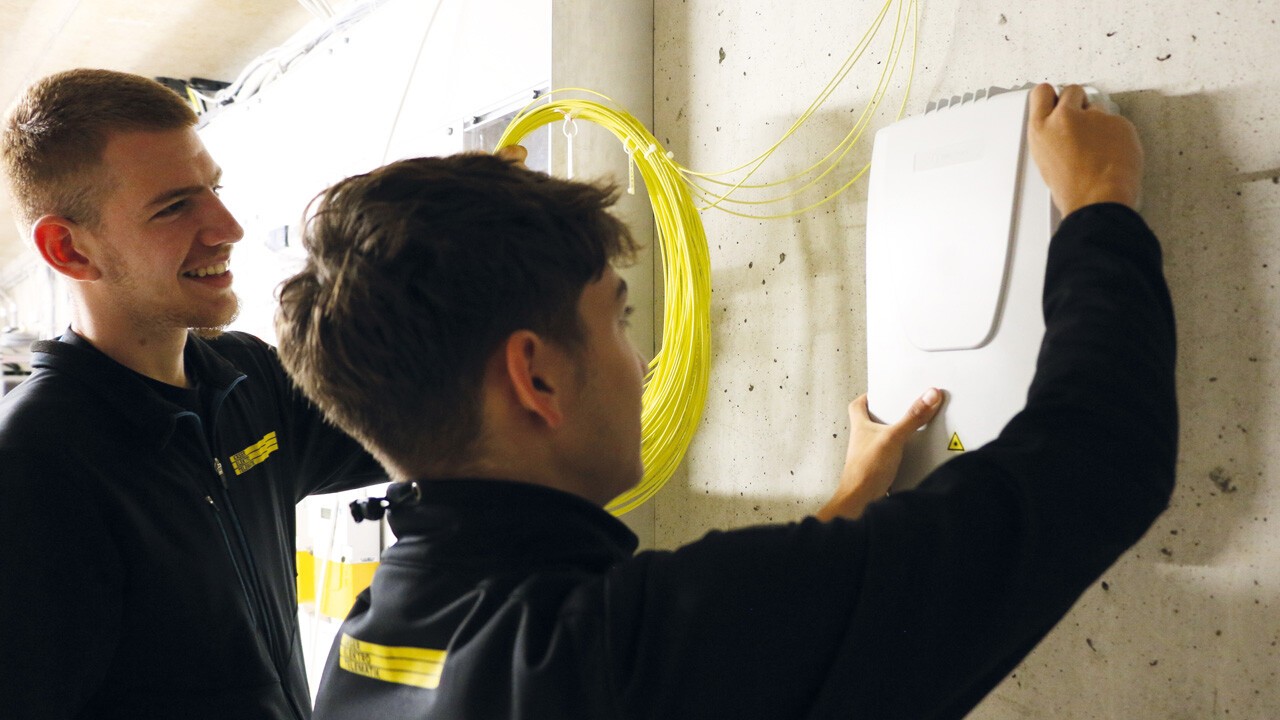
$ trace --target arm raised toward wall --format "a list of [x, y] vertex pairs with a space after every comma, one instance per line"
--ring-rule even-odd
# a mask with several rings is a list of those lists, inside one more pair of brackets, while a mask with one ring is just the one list
[[843, 651], [849, 680], [876, 678], [853, 692], [829, 682], [823, 702], [874, 717], [961, 718], [1042, 639], [1093, 581], [1142, 535], [1166, 506], [1174, 484], [1178, 429], [1174, 376], [1175, 326], [1158, 241], [1133, 209], [1141, 190], [1142, 149], [1129, 121], [1086, 106], [1082, 89], [1071, 85], [1057, 99], [1049, 86], [1039, 86], [1032, 95], [1029, 134], [1032, 152], [1065, 218], [1050, 247], [1043, 301], [1046, 330], [1027, 404], [994, 442], [938, 468], [915, 492], [892, 497], [869, 508], [861, 525], [866, 544], [859, 603]]
[[[1046, 330], [1026, 406], [994, 441], [940, 466], [916, 489], [872, 502], [858, 520], [834, 519], [716, 533], [672, 553], [645, 554], [613, 573], [607, 592], [616, 685], [635, 716], [847, 717], [932, 719], [964, 717], [1048, 633], [1097, 577], [1142, 536], [1166, 506], [1174, 484], [1178, 426], [1174, 380], [1175, 328], [1159, 243], [1138, 214], [1111, 195], [1081, 207], [1065, 217], [1050, 246], [1043, 300]], [[1112, 187], [1137, 191], [1140, 150], [1128, 124], [1094, 123], [1094, 111], [1059, 115], [1063, 132], [1051, 138], [1032, 128], [1032, 143], [1051, 149], [1045, 173], [1058, 201], [1069, 207], [1082, 197], [1052, 175], [1104, 171]], [[1115, 141], [1107, 153], [1078, 152], [1080, 145]], [[647, 691], [654, 687], [673, 688], [657, 696]]]

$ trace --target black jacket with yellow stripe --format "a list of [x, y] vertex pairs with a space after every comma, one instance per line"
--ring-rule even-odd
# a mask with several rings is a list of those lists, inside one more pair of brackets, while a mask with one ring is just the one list
[[617, 519], [575, 496], [519, 483], [460, 479], [391, 486], [389, 518], [399, 541], [385, 552], [371, 588], [359, 598], [331, 653], [317, 701], [315, 720], [368, 718], [529, 719], [556, 718], [848, 718], [925, 720], [962, 717], [1023, 658], [1109, 565], [1141, 536], [1165, 506], [1172, 490], [1178, 431], [1174, 384], [1174, 322], [1157, 242], [1138, 215], [1119, 205], [1084, 208], [1066, 219], [1051, 244], [1044, 296], [1046, 335], [1026, 406], [993, 442], [942, 465], [919, 488], [874, 502], [860, 519], [756, 527], [716, 533], [671, 552], [644, 552], [631, 558], [636, 539]]
[[136, 375], [70, 332], [62, 341], [41, 342], [34, 347], [33, 375], [0, 403], [0, 641], [8, 656], [0, 673], [0, 704], [5, 718], [306, 718], [310, 705], [297, 622], [295, 571], [295, 504], [308, 494], [364, 486], [385, 479], [377, 465], [351, 440], [327, 424], [289, 382], [272, 348], [252, 336], [231, 332], [209, 341], [190, 336], [184, 353], [189, 372], [207, 388], [206, 428], [198, 415], [167, 402]]

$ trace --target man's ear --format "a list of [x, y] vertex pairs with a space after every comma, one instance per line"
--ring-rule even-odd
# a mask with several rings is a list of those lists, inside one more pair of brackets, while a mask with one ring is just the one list
[[568, 379], [573, 376], [572, 364], [564, 350], [530, 330], [519, 330], [508, 337], [505, 346], [505, 364], [506, 374], [516, 399], [524, 409], [541, 419], [550, 429], [558, 428], [564, 421], [566, 391], [569, 387]]
[[53, 215], [45, 215], [33, 224], [31, 232], [34, 245], [46, 263], [56, 271], [71, 279], [82, 281], [95, 280], [101, 277], [101, 272], [87, 256], [83, 254], [78, 246], [78, 236], [85, 231], [67, 218]]

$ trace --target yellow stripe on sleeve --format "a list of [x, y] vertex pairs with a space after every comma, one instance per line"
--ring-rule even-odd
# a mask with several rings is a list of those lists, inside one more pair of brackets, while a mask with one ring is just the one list
[[342, 669], [355, 674], [383, 681], [429, 689], [438, 688], [448, 652], [442, 650], [404, 646], [386, 646], [359, 640], [344, 633], [341, 639], [339, 665]]

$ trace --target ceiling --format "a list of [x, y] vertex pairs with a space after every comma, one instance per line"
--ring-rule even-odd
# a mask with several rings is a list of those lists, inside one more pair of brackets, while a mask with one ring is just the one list
[[[163, 2], [140, 2], [136, 0], [0, 0], [0, 95], [0, 108], [7, 108], [27, 83], [51, 73], [77, 67], [98, 67], [138, 73], [145, 76], [198, 77], [230, 81], [256, 56], [283, 42], [315, 17], [299, 0], [167, 0]], [[0, 271], [25, 251], [14, 223], [0, 221]], [[8, 199], [0, 196], [0, 217], [11, 217]], [[332, 6], [345, 6], [350, 0], [330, 0]]]

